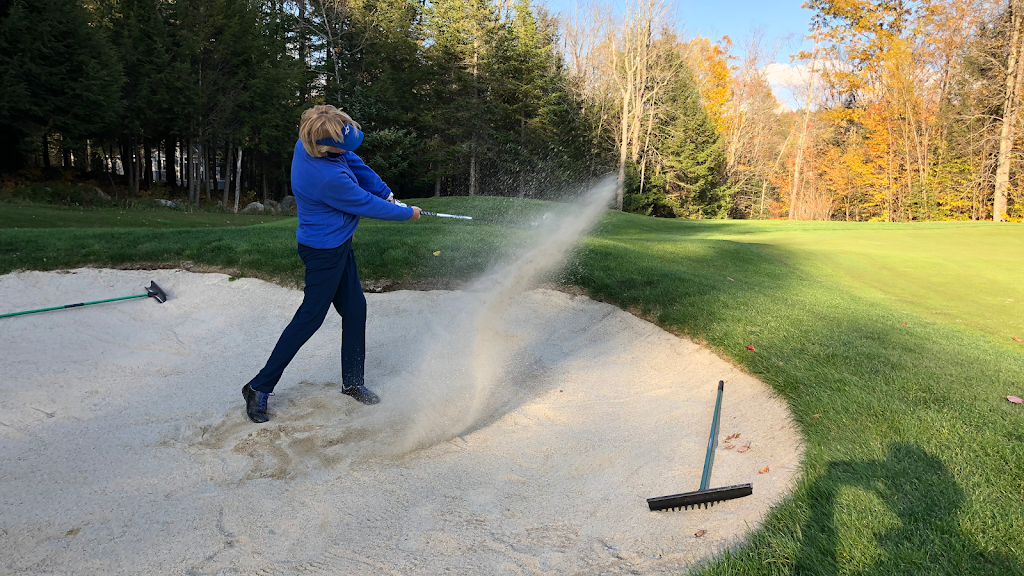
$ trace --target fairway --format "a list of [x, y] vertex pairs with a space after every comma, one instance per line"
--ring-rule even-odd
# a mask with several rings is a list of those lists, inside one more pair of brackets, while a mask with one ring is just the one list
[[[551, 280], [651, 319], [667, 330], [690, 336], [772, 386], [788, 403], [805, 442], [804, 464], [795, 490], [742, 545], [695, 571], [705, 574], [1011, 574], [1024, 573], [1024, 501], [1024, 411], [1004, 398], [1024, 393], [1024, 349], [1020, 302], [1024, 301], [1024, 231], [1020, 227], [970, 223], [915, 224], [670, 221], [610, 212], [592, 234], [583, 239], [561, 276]], [[177, 230], [148, 228], [0, 230], [0, 273], [28, 269], [50, 270], [83, 266], [207, 266], [293, 285], [302, 279], [291, 220], [273, 224], [235, 228]], [[370, 285], [431, 287], [471, 279], [500, 253], [528, 237], [529, 230], [510, 226], [425, 219], [407, 226], [364, 220], [355, 241], [363, 281]], [[518, 215], [514, 200], [444, 198], [413, 201], [427, 209], [475, 215]], [[529, 201], [523, 209], [533, 215], [545, 206]], [[0, 219], [16, 208], [0, 205]]]
[[892, 306], [946, 321], [963, 324], [1001, 338], [1024, 337], [1024, 247], [1024, 234], [1016, 227], [977, 223], [950, 222], [907, 224], [864, 223], [860, 224], [798, 222], [766, 224], [764, 231], [731, 231], [729, 224], [755, 230], [761, 226], [727, 222], [721, 238], [751, 243], [764, 243], [796, 251], [810, 263], [817, 262], [823, 268], [834, 273], [834, 280], [853, 290], [861, 289], [881, 296]]
[[[879, 298], [894, 309], [921, 314], [929, 318], [967, 326], [1000, 338], [1024, 337], [1024, 232], [1014, 226], [995, 226], [986, 222], [950, 222], [903, 224], [820, 222], [768, 222], [718, 221], [696, 222], [661, 221], [648, 225], [641, 219], [635, 238], [646, 243], [653, 242], [666, 252], [672, 252], [672, 244], [685, 237], [727, 241], [763, 247], [778, 257], [823, 276], [822, 281], [866, 296]], [[631, 224], [615, 221], [615, 237], [633, 236]]]

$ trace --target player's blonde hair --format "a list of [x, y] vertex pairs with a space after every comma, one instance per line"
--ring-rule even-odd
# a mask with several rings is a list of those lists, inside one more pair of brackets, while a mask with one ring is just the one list
[[299, 138], [308, 154], [314, 157], [323, 157], [328, 153], [330, 146], [316, 144], [316, 140], [333, 137], [340, 140], [345, 124], [350, 124], [358, 128], [362, 128], [350, 116], [331, 105], [316, 105], [303, 112], [300, 123], [299, 132]]

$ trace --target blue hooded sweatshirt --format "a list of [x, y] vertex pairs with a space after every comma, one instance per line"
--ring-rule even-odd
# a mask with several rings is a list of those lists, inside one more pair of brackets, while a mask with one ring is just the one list
[[291, 187], [296, 200], [299, 223], [296, 234], [298, 242], [311, 248], [328, 249], [342, 245], [354, 234], [360, 217], [397, 221], [409, 220], [413, 214], [412, 208], [398, 206], [385, 200], [392, 192], [375, 172], [364, 164], [359, 157], [349, 150], [343, 154], [317, 158], [309, 155], [299, 140], [294, 149], [291, 171]]

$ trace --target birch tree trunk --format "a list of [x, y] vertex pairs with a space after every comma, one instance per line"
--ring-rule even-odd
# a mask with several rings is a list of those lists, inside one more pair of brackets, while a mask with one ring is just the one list
[[239, 198], [242, 185], [242, 169], [243, 149], [239, 147], [237, 156], [236, 179], [236, 183], [234, 199], [234, 213], [237, 214], [239, 207]]
[[478, 183], [477, 182], [477, 164], [476, 159], [477, 153], [475, 140], [471, 145], [470, 169], [469, 178], [470, 178], [469, 185], [469, 195], [472, 196], [476, 195]]
[[[200, 167], [202, 175], [202, 190], [206, 200], [210, 201], [210, 173], [209, 169], [210, 165], [209, 158], [209, 146], [204, 143], [201, 147], [201, 159], [202, 163]], [[196, 204], [199, 204], [198, 197]]]
[[229, 202], [229, 192], [231, 185], [231, 171], [234, 154], [234, 150], [230, 143], [226, 143], [225, 147], [227, 151], [227, 155], [224, 174], [224, 187], [221, 206], [226, 209]]
[[993, 203], [993, 222], [1000, 222], [1004, 220], [1007, 208], [1007, 198], [1014, 140], [1016, 135], [1016, 119], [1021, 86], [1022, 66], [1024, 59], [1022, 52], [1022, 38], [1021, 29], [1024, 18], [1024, 3], [1020, 0], [1011, 0], [1009, 8], [1011, 15], [1011, 32], [1003, 108], [1003, 115], [1000, 131], [999, 147]]
[[133, 195], [137, 196], [140, 189], [140, 180], [142, 175], [143, 159], [140, 153], [139, 146], [134, 137], [132, 139], [132, 149], [130, 153], [133, 158], [133, 184], [132, 191]]
[[802, 129], [797, 148], [792, 179], [792, 185], [790, 197], [790, 207], [788, 217], [789, 220], [796, 220], [796, 214], [798, 207], [798, 198], [800, 185], [801, 167], [805, 146], [805, 142], [808, 130], [810, 118], [810, 107], [812, 102], [814, 77], [817, 58], [817, 39], [816, 41], [808, 81], [808, 85], [805, 103], [805, 112]]
[[621, 211], [623, 208], [625, 173], [625, 163], [627, 159], [628, 147], [628, 130], [629, 98], [623, 97], [622, 102], [621, 131], [619, 145], [619, 160], [616, 191], [616, 209]]

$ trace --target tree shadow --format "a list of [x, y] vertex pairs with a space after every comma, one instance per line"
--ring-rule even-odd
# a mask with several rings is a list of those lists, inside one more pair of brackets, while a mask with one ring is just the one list
[[[829, 463], [824, 474], [813, 481], [806, 493], [811, 515], [801, 528], [802, 542], [794, 563], [795, 574], [857, 574], [870, 575], [893, 574], [1021, 574], [1024, 569], [1015, 559], [998, 552], [981, 550], [972, 536], [963, 532], [960, 526], [959, 512], [965, 501], [964, 491], [940, 459], [914, 444], [907, 442], [896, 442], [889, 445], [883, 458], [875, 460], [838, 460]], [[857, 519], [842, 511], [844, 495], [850, 488], [864, 490], [884, 505], [868, 518]], [[870, 533], [870, 526], [883, 524], [889, 527]], [[875, 546], [864, 549], [863, 540], [873, 540]], [[844, 526], [839, 526], [838, 516], [843, 516]], [[855, 557], [870, 552], [871, 558]]]

